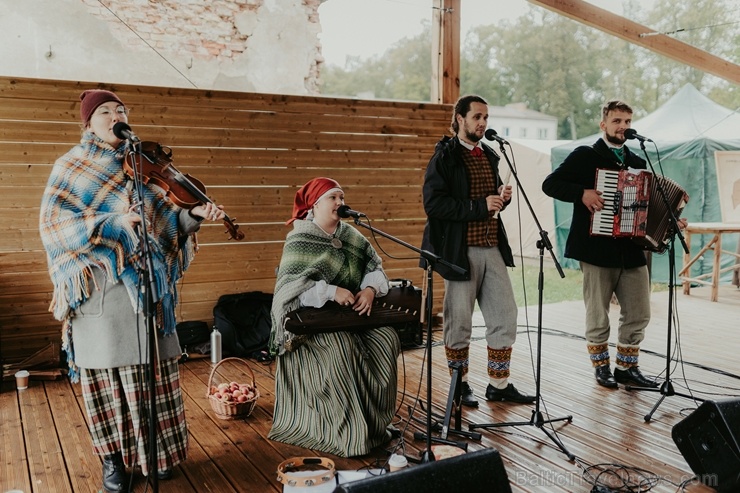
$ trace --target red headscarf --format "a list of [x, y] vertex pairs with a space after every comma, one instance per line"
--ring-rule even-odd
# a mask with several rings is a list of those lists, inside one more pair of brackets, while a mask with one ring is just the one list
[[295, 196], [292, 217], [286, 223], [287, 226], [297, 219], [305, 219], [308, 213], [315, 204], [327, 193], [334, 190], [342, 190], [338, 182], [330, 178], [318, 177], [311, 180], [304, 185], [297, 191]]

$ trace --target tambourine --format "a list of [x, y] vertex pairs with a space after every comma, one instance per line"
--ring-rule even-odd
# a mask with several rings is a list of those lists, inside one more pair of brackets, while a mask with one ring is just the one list
[[[329, 482], [334, 480], [336, 475], [335, 464], [331, 459], [320, 457], [294, 457], [286, 460], [279, 464], [277, 470], [277, 481], [285, 485], [293, 487], [303, 487], [314, 486]], [[310, 475], [295, 475], [296, 469], [305, 466], [318, 466], [324, 469], [315, 471], [308, 469], [316, 474]]]

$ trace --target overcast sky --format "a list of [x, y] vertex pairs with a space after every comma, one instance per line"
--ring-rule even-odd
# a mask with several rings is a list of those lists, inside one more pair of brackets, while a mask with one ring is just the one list
[[[375, 55], [381, 55], [392, 45], [401, 39], [418, 35], [422, 30], [422, 19], [431, 21], [433, 0], [327, 0], [318, 8], [322, 29], [321, 37], [322, 51], [327, 63], [344, 66], [346, 56], [359, 56], [365, 58]], [[532, 4], [524, 0], [461, 0], [461, 35], [462, 39], [472, 26], [494, 24], [503, 19], [512, 20], [525, 13]], [[589, 2], [622, 15], [622, 2], [618, 0], [593, 0]], [[647, 8], [655, 0], [644, 0], [641, 8]]]

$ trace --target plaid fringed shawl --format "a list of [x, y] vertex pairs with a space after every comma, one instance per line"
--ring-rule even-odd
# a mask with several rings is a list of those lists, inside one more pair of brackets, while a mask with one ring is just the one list
[[320, 280], [356, 292], [366, 274], [376, 270], [380, 266], [382, 261], [372, 246], [362, 234], [353, 227], [341, 222], [334, 236], [342, 241], [342, 249], [336, 249], [331, 244], [331, 238], [310, 220], [296, 220], [292, 231], [287, 235], [277, 276], [272, 307], [272, 328], [270, 346], [271, 354], [283, 354], [293, 338], [300, 337], [284, 330], [284, 318], [287, 313], [299, 307], [299, 295], [314, 286]]
[[[48, 268], [54, 289], [50, 310], [56, 319], [63, 321], [63, 347], [67, 353], [72, 379], [76, 380], [77, 373], [71, 336], [74, 311], [88, 299], [91, 293], [92, 267], [102, 268], [112, 282], [123, 282], [128, 291], [134, 311], [141, 313], [143, 304], [139, 288], [139, 273], [137, 267], [140, 263], [137, 234], [124, 218], [131, 204], [139, 199], [123, 169], [124, 146], [115, 149], [90, 132], [84, 132], [80, 143], [55, 162], [42, 199], [40, 215], [40, 235], [47, 253]], [[165, 334], [174, 332], [176, 323], [174, 309], [177, 299], [176, 284], [194, 256], [194, 243], [191, 237], [182, 237], [178, 230], [178, 217], [180, 209], [169, 201], [157, 187], [145, 187], [143, 198], [147, 220], [149, 242], [157, 289], [155, 299], [160, 300], [159, 323]]]

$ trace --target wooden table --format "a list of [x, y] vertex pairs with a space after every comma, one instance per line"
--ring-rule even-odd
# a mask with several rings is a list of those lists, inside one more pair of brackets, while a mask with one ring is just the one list
[[[724, 272], [740, 269], [740, 262], [722, 269], [721, 265], [721, 257], [723, 253], [730, 255], [740, 261], [740, 254], [722, 249], [722, 234], [740, 233], [740, 223], [690, 223], [684, 231], [686, 243], [690, 247], [692, 234], [710, 234], [714, 236], [692, 259], [689, 254], [684, 254], [684, 262], [682, 270], [678, 274], [683, 282], [683, 294], [690, 295], [691, 282], [711, 286], [711, 301], [717, 302], [719, 279]], [[690, 277], [690, 267], [709, 250], [714, 250], [713, 268], [711, 272], [694, 277]]]

